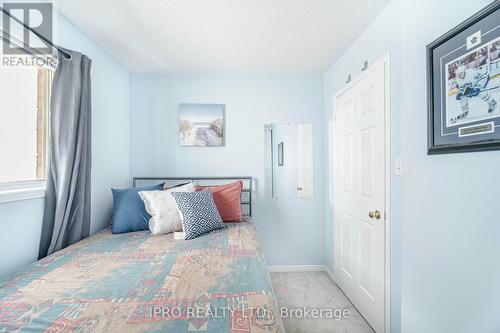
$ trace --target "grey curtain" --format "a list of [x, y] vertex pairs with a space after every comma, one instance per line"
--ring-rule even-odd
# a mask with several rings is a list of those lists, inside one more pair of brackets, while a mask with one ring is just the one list
[[59, 61], [53, 80], [51, 102], [50, 127], [51, 133], [46, 195], [41, 240], [39, 251], [39, 259], [51, 254], [88, 236], [90, 229], [90, 221], [91, 161], [91, 81], [90, 77], [91, 61], [88, 57], [80, 53], [68, 50], [71, 58], [67, 58], [59, 52]]

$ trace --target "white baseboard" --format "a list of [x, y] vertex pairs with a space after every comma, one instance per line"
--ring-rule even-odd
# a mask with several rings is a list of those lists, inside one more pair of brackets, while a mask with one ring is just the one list
[[329, 276], [331, 280], [335, 283], [334, 275], [332, 270], [327, 266], [325, 264], [324, 268], [325, 266], [325, 273]]

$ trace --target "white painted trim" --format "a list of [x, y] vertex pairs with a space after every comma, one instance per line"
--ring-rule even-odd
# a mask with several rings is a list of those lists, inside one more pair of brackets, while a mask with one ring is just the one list
[[268, 271], [271, 272], [311, 272], [326, 271], [326, 266], [324, 265], [289, 265], [285, 266], [268, 266]]
[[0, 183], [0, 203], [10, 202], [30, 199], [41, 198], [45, 196], [46, 186], [46, 181], [20, 181], [18, 182]]
[[391, 309], [391, 241], [391, 184], [392, 166], [391, 143], [391, 60], [390, 53], [388, 53], [384, 56], [386, 80], [386, 97], [385, 120], [386, 127], [385, 132], [386, 137], [385, 138], [385, 164], [386, 162], [385, 171], [386, 175], [385, 180], [386, 184], [385, 193], [385, 212], [386, 222], [385, 226], [386, 230], [385, 245], [385, 259], [386, 263], [385, 280], [385, 332], [390, 333], [391, 329], [391, 319], [390, 317]]
[[[385, 66], [385, 132], [385, 218], [386, 216], [385, 225], [385, 299], [384, 303], [385, 311], [385, 333], [390, 333], [390, 297], [391, 293], [390, 286], [390, 268], [391, 258], [390, 254], [391, 248], [391, 235], [390, 231], [391, 227], [391, 209], [390, 196], [392, 167], [391, 152], [391, 94], [390, 71], [390, 51], [369, 66], [368, 70], [364, 71], [334, 94], [333, 101], [332, 119], [334, 119], [332, 126], [332, 132], [334, 138], [335, 116], [335, 104], [336, 99], [365, 77], [374, 69], [381, 65]], [[335, 241], [332, 241], [333, 246], [331, 250], [333, 254], [334, 266], [335, 268]], [[330, 272], [330, 276], [336, 284], [335, 274], [327, 267]], [[335, 158], [335, 144], [331, 146], [333, 153], [333, 158]], [[335, 204], [334, 191], [332, 191], [333, 203], [333, 207]], [[334, 176], [332, 176], [330, 186], [333, 187]], [[334, 215], [332, 221], [334, 224]], [[332, 237], [336, 237], [333, 233]]]
[[327, 266], [325, 264], [325, 271], [326, 273], [335, 284], [337, 284], [334, 278], [334, 274], [332, 270]]

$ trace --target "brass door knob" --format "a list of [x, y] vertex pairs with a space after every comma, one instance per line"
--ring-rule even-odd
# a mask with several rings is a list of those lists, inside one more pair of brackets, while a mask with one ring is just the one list
[[376, 210], [374, 211], [369, 212], [369, 214], [368, 214], [370, 218], [374, 218], [378, 220], [379, 219], [381, 218], [381, 214], [380, 211]]

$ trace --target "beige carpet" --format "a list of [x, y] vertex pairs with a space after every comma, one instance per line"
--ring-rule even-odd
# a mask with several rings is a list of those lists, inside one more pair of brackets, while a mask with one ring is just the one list
[[[350, 316], [339, 319], [340, 314], [337, 310], [337, 319], [332, 318], [316, 319], [305, 318], [299, 312], [299, 318], [283, 318], [286, 333], [372, 333], [374, 332], [368, 324], [342, 292], [324, 272], [297, 272], [295, 273], [271, 273], [271, 277], [273, 286], [278, 302], [280, 306], [295, 309], [302, 309], [306, 307], [310, 309], [330, 309], [349, 310]], [[324, 316], [328, 310], [324, 310]]]

